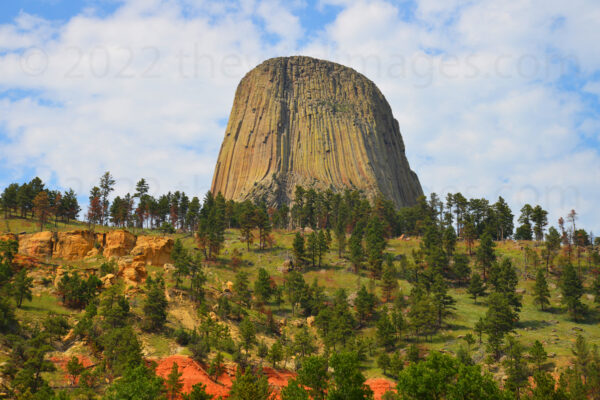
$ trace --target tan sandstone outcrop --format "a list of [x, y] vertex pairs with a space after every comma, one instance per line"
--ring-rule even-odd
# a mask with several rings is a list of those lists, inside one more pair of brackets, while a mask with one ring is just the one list
[[117, 275], [123, 278], [126, 284], [130, 286], [136, 286], [144, 282], [147, 276], [146, 263], [143, 258], [143, 257], [139, 256], [132, 259], [130, 257], [122, 258], [118, 264], [118, 271]]
[[407, 160], [398, 122], [394, 119], [390, 105], [373, 82], [353, 69], [331, 62], [307, 57], [296, 56], [269, 59], [251, 70], [241, 81], [237, 89], [214, 174], [211, 190], [233, 200], [264, 199], [269, 205], [292, 201], [296, 185], [341, 191], [347, 188], [362, 189], [370, 198], [380, 193], [394, 202], [397, 207], [415, 204], [416, 200], [423, 192], [417, 176], [411, 169]]
[[134, 256], [134, 259], [139, 261], [143, 260], [147, 264], [158, 266], [162, 266], [167, 263], [171, 263], [171, 253], [174, 243], [171, 238], [154, 236], [150, 236], [141, 236], [137, 237], [136, 245], [131, 251], [130, 255]]
[[41, 258], [52, 257], [53, 251], [54, 236], [52, 232], [45, 231], [43, 232], [19, 235], [18, 239], [19, 245], [18, 252], [23, 255]]
[[0, 234], [0, 240], [18, 240], [18, 256], [22, 262], [23, 266], [34, 265], [36, 260], [54, 257], [65, 260], [83, 260], [102, 255], [108, 259], [119, 259], [125, 257], [130, 264], [121, 275], [126, 274], [136, 281], [141, 280], [135, 277], [141, 275], [145, 276], [145, 269], [141, 273], [141, 267], [148, 264], [162, 267], [163, 265], [171, 263], [171, 253], [174, 243], [171, 238], [147, 235], [137, 237], [123, 228], [106, 233], [96, 233], [86, 230], [77, 230], [56, 233], [47, 231], [37, 233], [16, 235], [12, 234]]
[[83, 230], [73, 230], [75, 231], [61, 232], [56, 233], [56, 241], [54, 245], [53, 257], [68, 260], [80, 260], [87, 256], [94, 247], [96, 240], [95, 234], [89, 231]]
[[107, 233], [104, 237], [104, 247], [103, 254], [106, 259], [122, 257], [130, 253], [135, 246], [136, 242], [136, 236], [126, 230], [118, 229]]

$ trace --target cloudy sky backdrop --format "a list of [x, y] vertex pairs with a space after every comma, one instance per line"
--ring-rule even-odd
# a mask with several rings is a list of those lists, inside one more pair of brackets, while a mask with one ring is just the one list
[[424, 0], [420, 1], [268, 0], [212, 1], [190, 0], [25, 0], [0, 3], [0, 189], [9, 183], [27, 181], [37, 175], [60, 188], [72, 187], [84, 199], [103, 171], [110, 170], [117, 179], [117, 193], [126, 194], [140, 177], [149, 179], [154, 193], [184, 189], [189, 195], [202, 195], [210, 186], [214, 166], [237, 84], [246, 72], [269, 57], [301, 54], [332, 60], [353, 67], [374, 81], [386, 96], [400, 125], [411, 166], [418, 174], [426, 192], [461, 192], [469, 197], [506, 198], [516, 212], [525, 201], [550, 209], [551, 224], [574, 207], [580, 215], [579, 224], [600, 233], [600, 60], [600, 6], [596, 0]]

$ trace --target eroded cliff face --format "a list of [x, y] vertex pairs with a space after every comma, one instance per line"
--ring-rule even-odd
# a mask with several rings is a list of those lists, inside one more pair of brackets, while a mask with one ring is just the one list
[[296, 185], [338, 191], [348, 188], [363, 189], [370, 197], [380, 193], [399, 206], [413, 205], [422, 191], [417, 175], [410, 170], [398, 123], [393, 117], [390, 106], [373, 82], [350, 68], [334, 63], [307, 57], [288, 57], [267, 60], [248, 73], [238, 86], [213, 178], [212, 193], [220, 192], [228, 199], [240, 200], [261, 198], [272, 204], [291, 201]]
[[0, 240], [16, 240], [18, 244], [18, 256], [31, 257], [38, 259], [47, 259], [52, 258], [72, 261], [95, 257], [101, 254], [107, 259], [120, 259], [119, 266], [131, 264], [136, 268], [147, 264], [161, 266], [171, 262], [171, 252], [174, 245], [173, 239], [167, 237], [151, 236], [146, 235], [136, 236], [125, 230], [119, 229], [105, 233], [96, 233], [86, 230], [76, 230], [64, 232], [53, 232], [47, 231], [35, 233], [18, 235], [10, 234], [0, 234]]

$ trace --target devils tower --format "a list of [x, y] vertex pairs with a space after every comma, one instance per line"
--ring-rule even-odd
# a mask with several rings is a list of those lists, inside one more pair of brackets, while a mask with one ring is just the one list
[[362, 190], [370, 197], [379, 193], [393, 201], [397, 207], [412, 205], [423, 192], [416, 174], [410, 169], [398, 123], [394, 118], [389, 104], [374, 83], [353, 69], [332, 62], [301, 56], [269, 59], [251, 70], [239, 83], [215, 170], [211, 189], [213, 193], [221, 192], [226, 198], [238, 201], [248, 199], [263, 199], [269, 204], [278, 204], [292, 200], [296, 185], [338, 191], [348, 188]]

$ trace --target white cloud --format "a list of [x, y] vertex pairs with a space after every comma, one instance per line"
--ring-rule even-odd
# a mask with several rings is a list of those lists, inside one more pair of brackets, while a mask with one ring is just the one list
[[[523, 201], [538, 202], [551, 210], [551, 223], [571, 208], [577, 208], [585, 225], [600, 232], [600, 221], [593, 202], [600, 197], [600, 157], [597, 149], [588, 148], [584, 139], [598, 137], [598, 119], [580, 119], [586, 108], [578, 93], [561, 91], [556, 83], [571, 61], [579, 65], [578, 79], [585, 80], [600, 67], [600, 55], [593, 51], [600, 27], [595, 0], [504, 2], [492, 1], [421, 1], [408, 22], [395, 5], [379, 0], [366, 2], [322, 1], [320, 6], [332, 3], [343, 7], [337, 18], [320, 32], [310, 32], [310, 41], [298, 49], [298, 42], [306, 33], [295, 13], [300, 5], [271, 0], [214, 2], [188, 0], [129, 0], [112, 15], [101, 19], [89, 11], [59, 26], [24, 14], [14, 23], [0, 26], [0, 48], [9, 53], [0, 56], [0, 89], [18, 88], [35, 90], [37, 95], [15, 100], [0, 99], [0, 121], [13, 142], [0, 148], [0, 159], [15, 177], [31, 165], [43, 177], [55, 176], [60, 184], [85, 193], [107, 168], [122, 182], [118, 190], [125, 192], [143, 175], [160, 191], [182, 188], [194, 195], [201, 195], [210, 185], [212, 171], [224, 130], [221, 122], [228, 116], [237, 83], [244, 74], [261, 61], [272, 56], [300, 53], [338, 61], [357, 69], [376, 82], [389, 101], [401, 127], [409, 159], [427, 191], [461, 191], [469, 196], [506, 197], [517, 213]], [[597, 83], [588, 83], [584, 90], [598, 95]], [[271, 34], [280, 41], [264, 41]], [[23, 55], [12, 49], [29, 49]]]
[[257, 13], [264, 21], [266, 32], [277, 35], [283, 40], [284, 43], [291, 51], [293, 47], [303, 34], [303, 30], [301, 26], [299, 18], [286, 8], [277, 0], [262, 0], [257, 7]]

